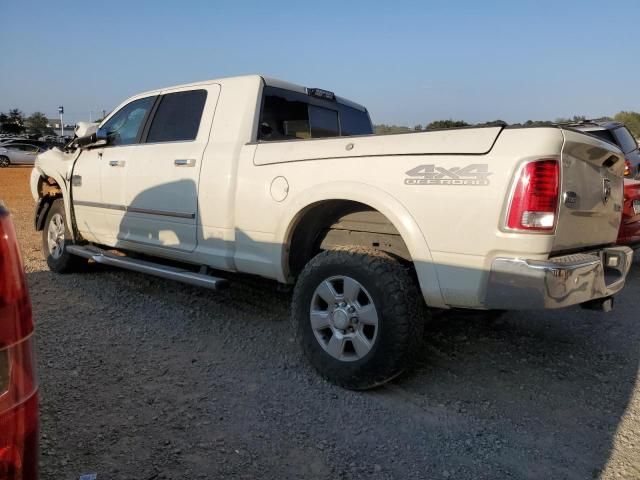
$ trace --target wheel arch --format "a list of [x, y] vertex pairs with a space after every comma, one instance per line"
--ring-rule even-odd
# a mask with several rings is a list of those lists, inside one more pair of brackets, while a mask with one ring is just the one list
[[65, 220], [68, 225], [72, 225], [71, 206], [69, 200], [68, 184], [62, 176], [58, 174], [45, 174], [44, 172], [34, 169], [31, 180], [31, 185], [32, 193], [37, 202], [34, 221], [36, 230], [40, 231], [44, 228], [44, 224], [50, 207], [54, 200], [62, 197], [65, 211]]
[[[331, 204], [340, 205], [357, 204], [377, 212], [384, 217], [397, 232], [405, 245], [416, 271], [422, 293], [428, 304], [435, 307], [445, 307], [436, 271], [425, 236], [412, 216], [398, 200], [384, 191], [369, 185], [350, 182], [338, 182], [316, 185], [311, 189], [301, 192], [293, 198], [282, 218], [276, 236], [280, 249], [281, 266], [279, 274], [279, 281], [290, 281], [295, 278], [297, 265], [292, 264], [292, 255], [302, 247], [291, 242], [301, 240], [294, 237], [299, 227], [312, 215], [325, 205], [329, 208]], [[301, 248], [312, 248], [307, 245]]]

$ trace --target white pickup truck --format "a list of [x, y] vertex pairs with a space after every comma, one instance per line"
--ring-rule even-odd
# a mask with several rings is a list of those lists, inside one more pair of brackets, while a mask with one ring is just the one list
[[563, 128], [469, 128], [375, 136], [366, 108], [324, 90], [307, 88], [256, 75], [221, 79], [146, 92], [127, 100], [63, 151], [55, 149], [39, 156], [30, 181], [36, 205], [35, 227], [43, 232], [43, 252], [52, 271], [67, 272], [90, 260], [216, 289], [227, 282], [211, 272], [243, 272], [295, 285], [291, 312], [300, 343], [311, 364], [327, 379], [349, 388], [362, 389], [380, 384], [401, 373], [418, 342], [428, 309], [542, 309], [581, 304], [608, 309], [613, 295], [622, 289], [632, 260], [632, 250], [614, 245], [621, 217], [624, 159], [617, 147], [590, 135]]

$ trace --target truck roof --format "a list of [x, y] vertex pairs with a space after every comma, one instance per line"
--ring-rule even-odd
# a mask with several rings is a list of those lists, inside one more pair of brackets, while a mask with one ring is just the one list
[[[226, 77], [196, 82], [192, 82], [178, 85], [174, 85], [148, 91], [135, 95], [136, 97], [156, 94], [164, 90], [171, 88], [176, 88], [189, 87], [209, 84], [214, 82], [222, 84], [235, 82], [242, 79], [253, 78], [262, 82], [267, 86], [285, 89], [305, 94], [308, 94], [308, 88], [303, 86], [274, 78], [256, 74]], [[336, 95], [335, 97], [337, 102], [350, 107], [363, 111], [367, 111], [365, 107], [362, 105], [347, 99]]]
[[562, 126], [566, 126], [578, 129], [584, 131], [609, 130], [613, 130], [622, 126], [624, 126], [624, 123], [616, 121], [608, 120], [603, 121], [595, 120], [585, 120], [580, 122], [573, 122], [566, 124], [562, 124]]

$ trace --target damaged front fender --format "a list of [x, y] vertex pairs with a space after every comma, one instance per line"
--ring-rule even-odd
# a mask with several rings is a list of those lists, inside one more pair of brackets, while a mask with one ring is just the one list
[[72, 225], [69, 182], [75, 161], [81, 153], [79, 149], [72, 152], [66, 152], [57, 148], [53, 148], [38, 156], [31, 176], [30, 183], [32, 195], [36, 203], [36, 207], [34, 223], [36, 230], [42, 230], [50, 205], [55, 198], [62, 197], [64, 202], [67, 224]]

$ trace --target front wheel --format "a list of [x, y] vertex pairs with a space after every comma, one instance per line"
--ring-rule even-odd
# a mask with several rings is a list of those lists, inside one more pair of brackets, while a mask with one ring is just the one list
[[53, 201], [50, 208], [44, 225], [42, 239], [42, 247], [44, 256], [50, 269], [57, 273], [66, 273], [77, 270], [82, 266], [86, 264], [86, 260], [80, 257], [70, 254], [67, 249], [67, 246], [72, 244], [72, 235], [67, 224], [63, 200], [59, 198]]
[[10, 166], [10, 160], [7, 156], [1, 155], [0, 156], [0, 168], [5, 168]]
[[299, 277], [293, 294], [292, 317], [301, 347], [312, 366], [327, 380], [349, 389], [362, 390], [380, 385], [396, 377], [409, 366], [410, 358], [419, 344], [424, 324], [425, 305], [409, 272], [402, 264], [384, 252], [360, 247], [351, 247], [322, 252], [309, 262]]

